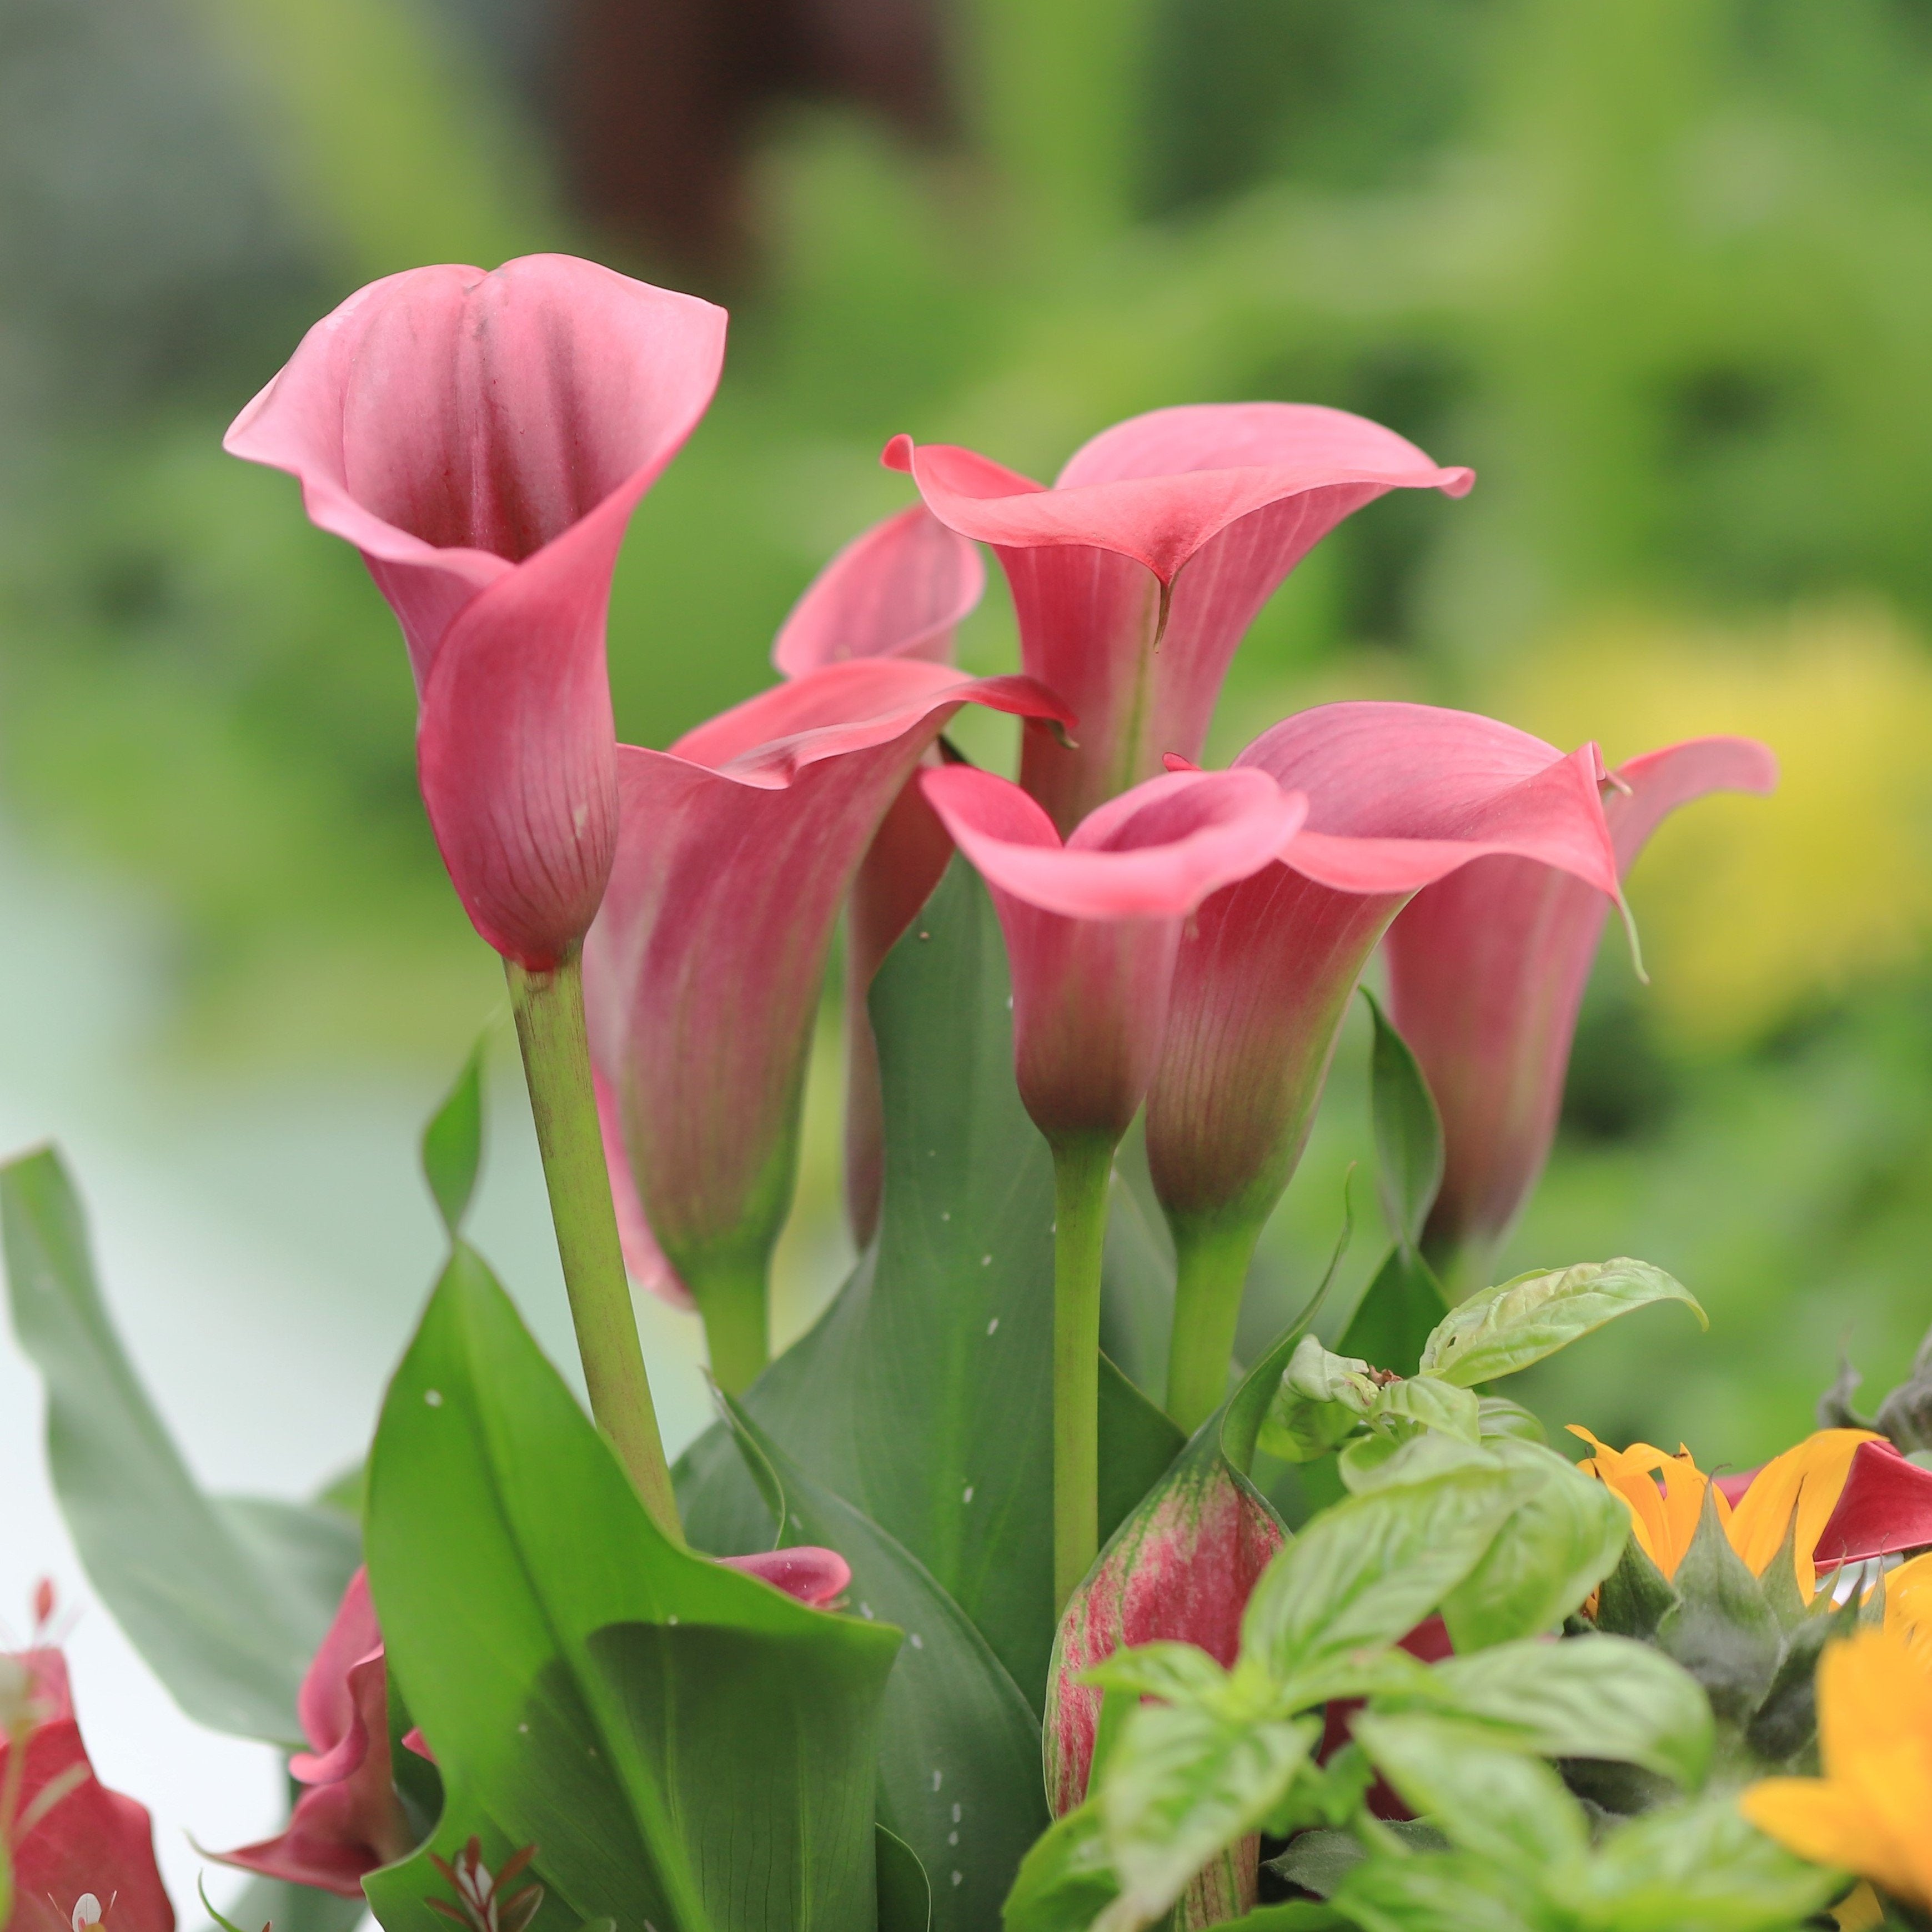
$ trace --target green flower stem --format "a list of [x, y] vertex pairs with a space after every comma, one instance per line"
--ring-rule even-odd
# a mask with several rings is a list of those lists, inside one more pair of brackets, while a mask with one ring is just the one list
[[705, 1273], [690, 1283], [703, 1323], [711, 1373], [722, 1390], [734, 1396], [748, 1388], [769, 1362], [768, 1282], [763, 1257], [745, 1268]]
[[1102, 1138], [1083, 1138], [1056, 1144], [1054, 1148], [1056, 1204], [1054, 1345], [1054, 1570], [1055, 1610], [1063, 1609], [1090, 1570], [1098, 1553], [1098, 1406], [1100, 1324], [1102, 1270], [1113, 1145]]
[[1245, 1221], [1237, 1226], [1175, 1228], [1178, 1268], [1175, 1306], [1170, 1349], [1166, 1406], [1170, 1418], [1190, 1436], [1226, 1398], [1243, 1294], [1259, 1229]]
[[532, 974], [507, 959], [506, 966], [562, 1266], [594, 1420], [614, 1447], [644, 1504], [664, 1534], [681, 1547], [683, 1538], [648, 1379], [620, 1243], [593, 1091], [584, 1010], [580, 956], [574, 954], [551, 971]]

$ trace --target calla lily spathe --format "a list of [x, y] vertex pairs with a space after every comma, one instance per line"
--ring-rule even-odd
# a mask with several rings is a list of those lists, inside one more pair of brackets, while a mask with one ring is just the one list
[[107, 1789], [94, 1774], [76, 1718], [64, 1658], [58, 1648], [42, 1646], [4, 1658], [24, 1680], [28, 1719], [16, 1742], [0, 1726], [0, 1781], [13, 1786], [13, 1906], [7, 1932], [70, 1932], [90, 1922], [84, 1900], [94, 1901], [92, 1918], [111, 1932], [172, 1932], [176, 1922], [155, 1861], [150, 1816], [141, 1804]]
[[958, 767], [924, 773], [921, 786], [953, 839], [986, 879], [1005, 934], [1013, 982], [1016, 1070], [1022, 1100], [1050, 1142], [1091, 1138], [1116, 1144], [1138, 1110], [1160, 1054], [1181, 922], [1213, 892], [1269, 864], [1301, 825], [1308, 804], [1260, 771], [1172, 773], [1145, 782], [1088, 814], [1064, 844], [1046, 813], [1020, 787], [981, 770]]
[[[818, 574], [781, 628], [772, 652], [776, 668], [790, 678], [856, 658], [904, 658], [950, 664], [956, 630], [984, 594], [985, 573], [977, 548], [916, 504], [874, 526], [847, 544]], [[845, 1119], [845, 1186], [848, 1218], [857, 1245], [865, 1246], [876, 1229], [883, 1187], [883, 1104], [876, 1048], [866, 1002], [874, 974], [937, 884], [952, 852], [952, 842], [913, 779], [908, 779], [882, 820], [853, 884], [846, 937], [845, 987], [848, 1071]]]
[[609, 891], [585, 947], [586, 998], [593, 1063], [614, 1094], [632, 1181], [656, 1240], [704, 1314], [720, 1380], [739, 1387], [763, 1360], [765, 1269], [790, 1198], [802, 1078], [820, 980], [836, 915], [884, 815], [934, 738], [963, 703], [1065, 720], [1064, 708], [1030, 679], [976, 680], [917, 658], [856, 658], [797, 677], [710, 722], [664, 753], [625, 746], [620, 754], [621, 832]]
[[287, 364], [237, 418], [225, 441], [230, 452], [295, 474], [312, 520], [356, 544], [402, 626], [418, 689], [418, 771], [427, 811], [452, 879], [477, 930], [500, 952], [532, 972], [554, 967], [583, 937], [600, 902], [616, 840], [616, 748], [604, 646], [611, 575], [627, 519], [709, 405], [722, 367], [726, 319], [722, 309], [566, 256], [520, 257], [491, 272], [456, 265], [416, 269], [370, 284], [310, 329]]
[[1080, 719], [1076, 746], [1028, 731], [1022, 780], [1064, 833], [1106, 800], [1160, 772], [1164, 754], [1198, 758], [1228, 664], [1252, 620], [1294, 565], [1338, 522], [1392, 488], [1434, 488], [1460, 496], [1472, 484], [1472, 471], [1442, 467], [1396, 434], [1360, 417], [1317, 406], [1257, 403], [1194, 405], [1156, 410], [1114, 425], [1077, 451], [1050, 489], [968, 450], [896, 438], [883, 460], [911, 473], [929, 510], [954, 530], [992, 545], [1008, 578], [1018, 620], [1024, 668], [1063, 695]]
[[[1450, 1282], [1472, 1286], [1485, 1272], [1540, 1174], [1556, 1132], [1576, 1018], [1610, 902], [1593, 883], [1527, 856], [1484, 856], [1418, 893], [1390, 927], [1385, 943], [1391, 1016], [1423, 1067], [1442, 1119], [1444, 1174], [1424, 1233], [1424, 1246]], [[1768, 748], [1748, 739], [1714, 737], [1690, 740], [1629, 760], [1613, 772], [1604, 808], [1622, 876], [1662, 820], [1678, 807], [1718, 790], [1768, 794], [1777, 784], [1778, 764]]]

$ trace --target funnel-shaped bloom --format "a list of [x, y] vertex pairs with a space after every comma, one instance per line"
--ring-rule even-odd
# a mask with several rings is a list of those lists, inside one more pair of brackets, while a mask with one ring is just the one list
[[601, 899], [616, 838], [615, 742], [604, 656], [610, 576], [628, 516], [708, 406], [722, 364], [726, 316], [718, 308], [565, 256], [534, 256], [492, 272], [448, 265], [395, 274], [363, 289], [310, 331], [286, 366], [238, 417], [225, 442], [230, 452], [296, 475], [311, 520], [356, 545], [403, 626], [418, 693], [418, 775], [430, 820], [456, 889], [478, 930], [497, 950], [534, 971], [554, 966], [584, 934]]
[[[22, 1693], [19, 1730], [10, 1738], [10, 1725], [0, 1725], [0, 1788], [13, 1791], [13, 1907], [8, 1932], [64, 1932], [96, 1921], [108, 1932], [172, 1932], [176, 1920], [154, 1859], [150, 1816], [142, 1805], [104, 1786], [94, 1775], [74, 1715], [64, 1658], [55, 1648], [39, 1648], [0, 1658], [0, 1670]], [[95, 1904], [91, 1915], [82, 1902], [91, 1894]]]
[[[1449, 1273], [1481, 1274], [1539, 1178], [1556, 1131], [1576, 1021], [1609, 902], [1594, 884], [1527, 856], [1484, 857], [1418, 893], [1390, 928], [1386, 943], [1392, 1018], [1421, 1064], [1442, 1118], [1445, 1174], [1425, 1232], [1425, 1245]], [[1767, 748], [1749, 740], [1719, 737], [1691, 740], [1630, 760], [1617, 770], [1604, 808], [1623, 874], [1663, 819], [1679, 806], [1718, 789], [1768, 794], [1777, 782], [1777, 764]]]
[[[986, 574], [977, 548], [915, 504], [862, 533], [833, 558], [803, 594], [778, 635], [773, 663], [790, 678], [854, 658], [910, 658], [950, 664], [955, 631], [982, 596]], [[866, 1246], [876, 1228], [883, 1183], [883, 1098], [866, 1000], [874, 972], [938, 884], [952, 851], [952, 844], [914, 781], [908, 780], [887, 811], [856, 876], [851, 894], [845, 965], [848, 1082], [845, 1114], [846, 1195], [848, 1216], [857, 1244]]]
[[791, 1195], [798, 1107], [820, 982], [837, 912], [883, 815], [934, 738], [962, 703], [1064, 718], [1052, 695], [1023, 677], [978, 680], [920, 660], [868, 658], [831, 665], [771, 690], [697, 729], [668, 752], [621, 748], [620, 849], [605, 902], [585, 946], [586, 998], [593, 1063], [614, 1093], [628, 1163], [649, 1225], [673, 1268], [694, 1295], [713, 1342], [713, 1369], [731, 1387], [752, 1361], [717, 1359], [724, 1305], [735, 1305], [742, 1347], [762, 1356], [764, 1273]]
[[311, 1749], [290, 1760], [290, 1772], [303, 1789], [286, 1829], [274, 1838], [218, 1856], [221, 1862], [269, 1877], [311, 1886], [348, 1898], [360, 1898], [363, 1876], [407, 1852], [413, 1841], [392, 1783], [389, 1757], [386, 1670], [382, 1635], [363, 1570], [358, 1569], [303, 1681], [297, 1711]]
[[1149, 1104], [1148, 1150], [1154, 1183], [1184, 1252], [1204, 1243], [1226, 1250], [1229, 1273], [1238, 1273], [1300, 1156], [1348, 997], [1375, 942], [1410, 893], [1487, 854], [1515, 852], [1575, 876], [1590, 890], [1614, 895], [1617, 875], [1598, 794], [1600, 766], [1594, 746], [1569, 754], [1494, 720], [1406, 703], [1346, 703], [1301, 712], [1270, 729], [1240, 755], [1235, 769], [1257, 769], [1309, 796], [1308, 822], [1277, 863], [1208, 901], [1182, 944], [1176, 970], [1172, 1018]]
[[921, 786], [953, 838], [987, 880], [1004, 932], [1013, 979], [1017, 1082], [1028, 1112], [1050, 1142], [1119, 1141], [1138, 1108], [1159, 1055], [1181, 923], [1211, 892], [1270, 863], [1299, 828], [1308, 804], [1259, 770], [1177, 772], [1148, 781], [1090, 813], [1064, 845], [1046, 813], [1020, 788], [981, 770], [956, 767], [923, 773]]
[[1435, 488], [1460, 496], [1474, 481], [1469, 470], [1441, 468], [1403, 438], [1364, 418], [1321, 406], [1262, 403], [1189, 406], [1157, 410], [1110, 428], [1073, 454], [1051, 490], [966, 449], [894, 440], [884, 460], [912, 474], [929, 509], [954, 530], [992, 544], [1008, 577], [1018, 620], [1024, 668], [1064, 696], [1079, 719], [1076, 748], [1028, 732], [1022, 782], [1064, 832], [1102, 802], [1160, 771], [1163, 754], [1198, 757], [1228, 663], [1249, 624], [1290, 570], [1340, 520], [1393, 488]]

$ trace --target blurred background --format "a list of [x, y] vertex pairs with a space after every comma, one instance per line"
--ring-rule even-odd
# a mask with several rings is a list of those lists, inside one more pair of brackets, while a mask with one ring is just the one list
[[[93, 1205], [116, 1312], [204, 1475], [294, 1493], [353, 1457], [436, 1256], [412, 1136], [481, 1026], [502, 1024], [500, 976], [448, 892], [416, 795], [409, 674], [388, 615], [350, 549], [305, 524], [289, 480], [224, 458], [220, 433], [316, 316], [371, 277], [416, 264], [566, 248], [729, 304], [731, 354], [714, 409], [638, 515], [619, 577], [610, 648], [621, 735], [656, 746], [767, 682], [772, 632], [830, 551], [909, 494], [875, 459], [892, 433], [966, 442], [1036, 476], [1119, 417], [1178, 401], [1278, 397], [1358, 410], [1481, 476], [1466, 502], [1399, 494], [1345, 524], [1289, 580], [1237, 661], [1213, 748], [1222, 758], [1287, 709], [1340, 696], [1406, 697], [1484, 709], [1565, 746], [1594, 736], [1613, 760], [1698, 731], [1755, 733], [1785, 761], [1777, 800], [1708, 801], [1665, 826], [1632, 880], [1652, 984], [1607, 943], [1582, 1024], [1558, 1153], [1508, 1257], [1516, 1268], [1631, 1252], [1677, 1273], [1712, 1314], [1707, 1339], [1659, 1314], [1594, 1340], [1525, 1389], [1548, 1417], [1744, 1466], [1801, 1433], [1844, 1346], [1875, 1397], [1902, 1374], [1932, 1306], [1932, 0], [0, 0], [0, 1124], [10, 1146], [57, 1135]], [[81, 1610], [76, 1668], [105, 1774], [155, 1802], [177, 1882], [195, 1866], [181, 1832], [232, 1843], [273, 1813], [273, 1765], [172, 1718], [87, 1599], [44, 1495], [32, 1377], [0, 1357], [0, 1617], [50, 1568]], [[1306, 1290], [1334, 1236], [1345, 1166], [1366, 1154], [1364, 1040], [1351, 1030], [1310, 1156], [1264, 1246], [1254, 1317]], [[479, 1233], [561, 1360], [568, 1335], [514, 1076], [500, 1054], [496, 1140]], [[834, 1021], [826, 1023], [798, 1210], [782, 1256], [782, 1331], [795, 1334], [839, 1278]], [[670, 1434], [705, 1417], [684, 1318], [646, 1314]], [[1012, 662], [1011, 616], [997, 584], [963, 641], [976, 668]]]

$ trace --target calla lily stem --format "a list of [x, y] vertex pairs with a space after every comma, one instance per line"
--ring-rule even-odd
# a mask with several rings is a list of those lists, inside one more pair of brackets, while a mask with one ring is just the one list
[[1090, 1570], [1098, 1552], [1098, 1393], [1102, 1270], [1113, 1143], [1102, 1138], [1084, 1136], [1057, 1143], [1054, 1148], [1056, 1204], [1054, 1344], [1054, 1570], [1055, 1610], [1063, 1609]]
[[506, 959], [506, 967], [562, 1266], [594, 1420], [614, 1447], [646, 1508], [667, 1537], [682, 1547], [683, 1537], [649, 1383], [624, 1265], [594, 1096], [584, 1016], [580, 956], [574, 952], [554, 970], [532, 973]]
[[1229, 1372], [1246, 1279], [1257, 1238], [1256, 1227], [1245, 1220], [1233, 1226], [1175, 1229], [1178, 1267], [1175, 1305], [1169, 1355], [1166, 1408], [1171, 1418], [1190, 1436], [1218, 1408], [1227, 1394]]

